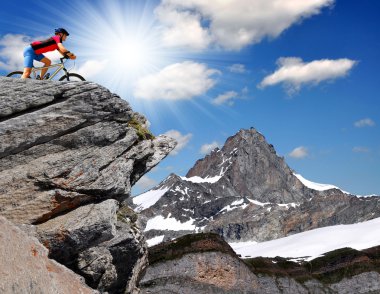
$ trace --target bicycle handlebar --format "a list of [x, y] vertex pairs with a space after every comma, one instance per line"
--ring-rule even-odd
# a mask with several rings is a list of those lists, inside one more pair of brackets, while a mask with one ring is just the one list
[[64, 59], [70, 59], [69, 56], [65, 55], [64, 56], [60, 58], [61, 63], [63, 63]]

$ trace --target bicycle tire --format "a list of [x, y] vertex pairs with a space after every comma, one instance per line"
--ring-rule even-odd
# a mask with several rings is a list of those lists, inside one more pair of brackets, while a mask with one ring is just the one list
[[21, 78], [21, 77], [23, 74], [23, 72], [21, 71], [16, 71], [12, 72], [7, 75], [6, 76], [6, 77]]
[[67, 73], [69, 74], [63, 76], [58, 80], [61, 81], [65, 81], [63, 80], [70, 81], [85, 81], [85, 80], [81, 75], [74, 73]]

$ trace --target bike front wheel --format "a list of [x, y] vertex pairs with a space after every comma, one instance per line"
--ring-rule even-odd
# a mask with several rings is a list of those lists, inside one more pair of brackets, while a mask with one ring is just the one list
[[9, 73], [6, 77], [18, 78], [22, 78], [20, 77], [24, 74], [23, 73], [22, 71], [17, 71]]
[[81, 75], [74, 73], [68, 73], [68, 74], [63, 76], [58, 80], [61, 81], [85, 81], [85, 80]]

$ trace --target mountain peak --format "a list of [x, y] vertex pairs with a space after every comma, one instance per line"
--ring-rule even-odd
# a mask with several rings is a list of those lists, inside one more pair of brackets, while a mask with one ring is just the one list
[[236, 134], [227, 138], [227, 139], [222, 149], [216, 148], [212, 150], [210, 154], [206, 155], [203, 159], [199, 159], [195, 164], [188, 172], [186, 176], [188, 178], [194, 177], [196, 176], [204, 178], [218, 176], [222, 176], [231, 164], [233, 157], [236, 157], [237, 152], [244, 147], [245, 142], [249, 141], [252, 142], [256, 142], [265, 141], [265, 138], [258, 132], [253, 128], [247, 129], [249, 130], [242, 129]]
[[227, 139], [222, 149], [215, 149], [208, 155], [204, 158], [197, 161], [187, 174], [187, 178], [195, 177], [208, 178], [212, 178], [217, 176], [226, 178], [231, 184], [239, 195], [255, 199], [256, 200], [282, 203], [297, 202], [304, 198], [302, 191], [303, 186], [286, 164], [283, 158], [279, 157], [276, 153], [273, 146], [266, 141], [265, 137], [254, 128], [242, 129], [236, 134]]

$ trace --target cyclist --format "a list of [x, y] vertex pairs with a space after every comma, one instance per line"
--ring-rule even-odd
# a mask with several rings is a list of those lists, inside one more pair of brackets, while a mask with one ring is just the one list
[[[58, 50], [62, 55], [67, 56], [71, 59], [76, 59], [76, 56], [65, 48], [62, 44], [66, 39], [69, 34], [64, 28], [56, 28], [55, 31], [55, 35], [50, 38], [46, 40], [40, 41], [34, 41], [28, 46], [24, 49], [24, 69], [23, 74], [21, 78], [27, 78], [30, 76], [33, 65], [33, 60], [39, 61], [43, 63], [45, 67], [51, 65], [51, 60], [44, 56], [42, 53]], [[41, 70], [41, 74], [40, 79], [44, 79], [44, 77], [48, 69], [46, 68]]]

